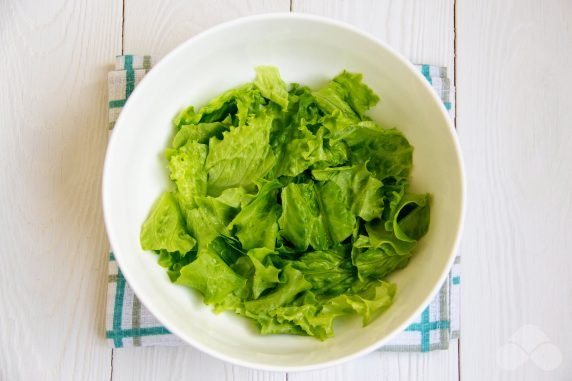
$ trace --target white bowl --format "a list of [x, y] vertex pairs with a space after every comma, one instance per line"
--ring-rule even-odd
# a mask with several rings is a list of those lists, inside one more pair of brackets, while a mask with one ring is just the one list
[[[412, 319], [419, 315], [441, 286], [454, 259], [464, 214], [464, 180], [461, 157], [453, 126], [441, 102], [426, 81], [411, 64], [386, 45], [347, 25], [317, 17], [283, 14], [274, 14], [244, 18], [215, 27], [185, 42], [166, 57], [147, 75], [128, 100], [114, 129], [107, 153], [103, 178], [103, 206], [107, 231], [115, 256], [126, 279], [146, 307], [172, 332], [196, 348], [221, 359], [240, 365], [269, 370], [291, 371], [312, 369], [337, 364], [377, 349], [405, 328]], [[167, 170], [162, 154], [173, 134], [171, 122], [175, 114], [187, 105], [201, 105], [225, 90], [254, 79], [254, 67], [263, 64], [278, 66], [286, 82], [297, 82], [316, 87], [345, 69], [364, 74], [364, 80], [381, 97], [381, 102], [368, 114], [383, 126], [399, 128], [415, 147], [411, 189], [434, 194], [430, 231], [421, 241], [416, 254], [407, 268], [392, 275], [390, 279], [399, 286], [393, 307], [364, 329], [357, 318], [337, 325], [335, 338], [321, 342], [313, 338], [293, 336], [260, 336], [246, 319], [229, 314], [215, 315], [195, 291], [171, 284], [164, 270], [158, 266], [156, 254], [142, 250], [139, 243], [140, 228], [157, 196], [169, 186]]]

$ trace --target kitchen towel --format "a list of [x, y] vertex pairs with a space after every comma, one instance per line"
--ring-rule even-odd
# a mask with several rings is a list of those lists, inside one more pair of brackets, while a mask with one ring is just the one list
[[[111, 346], [116, 348], [136, 346], [169, 345], [186, 345], [183, 341], [168, 331], [141, 303], [127, 283], [118, 266], [112, 253], [109, 253], [109, 272], [107, 294], [106, 336]], [[459, 335], [460, 269], [460, 258], [458, 255], [449, 274], [437, 295], [416, 320], [380, 350], [398, 352], [423, 352], [448, 348], [450, 340], [456, 340]], [[115, 69], [108, 74], [109, 96], [109, 127], [111, 131], [126, 101], [134, 89], [152, 66], [152, 58], [148, 56], [125, 55], [116, 57]], [[452, 118], [454, 117], [454, 90], [448, 77], [447, 68], [429, 65], [415, 65], [427, 80], [444, 103]]]

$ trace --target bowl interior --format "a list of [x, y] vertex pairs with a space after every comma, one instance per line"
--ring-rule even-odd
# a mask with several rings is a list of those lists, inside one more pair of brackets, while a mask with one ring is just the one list
[[[417, 315], [441, 284], [452, 260], [462, 219], [463, 181], [459, 152], [448, 117], [429, 87], [413, 68], [386, 47], [361, 33], [337, 23], [311, 17], [272, 15], [233, 22], [204, 33], [180, 46], [151, 71], [131, 96], [114, 130], [105, 164], [103, 197], [106, 224], [113, 250], [126, 278], [144, 304], [173, 332], [196, 347], [225, 360], [243, 365], [276, 370], [297, 370], [332, 364], [371, 350], [385, 342]], [[190, 104], [200, 106], [226, 89], [254, 79], [254, 66], [262, 64], [277, 65], [286, 82], [297, 82], [317, 87], [344, 69], [363, 73], [365, 82], [380, 96], [381, 101], [369, 115], [382, 126], [399, 128], [415, 147], [412, 189], [432, 193], [434, 197], [430, 230], [419, 246], [416, 255], [407, 268], [393, 275], [391, 279], [399, 285], [395, 304], [382, 316], [364, 329], [356, 318], [338, 323], [335, 338], [322, 342], [311, 338], [282, 336], [259, 336], [249, 321], [229, 314], [214, 315], [195, 292], [170, 283], [164, 271], [156, 263], [156, 255], [141, 250], [139, 243], [140, 227], [157, 196], [170, 186], [163, 153], [173, 134], [171, 120], [178, 111]]]

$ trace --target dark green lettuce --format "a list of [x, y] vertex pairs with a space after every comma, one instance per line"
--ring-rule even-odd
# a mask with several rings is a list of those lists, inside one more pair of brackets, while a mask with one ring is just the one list
[[299, 84], [286, 85], [275, 67], [257, 67], [254, 81], [226, 91], [196, 111], [191, 105], [173, 119], [175, 134], [171, 145], [166, 151], [167, 165], [174, 188], [159, 198], [142, 226], [140, 240], [143, 250], [154, 250], [172, 282], [189, 287], [200, 293], [215, 312], [230, 311], [254, 321], [261, 333], [307, 335], [323, 340], [334, 335], [334, 322], [338, 317], [356, 315], [366, 325], [392, 305], [397, 287], [386, 280], [390, 274], [406, 266], [413, 256], [418, 242], [429, 230], [431, 196], [427, 194], [413, 194], [408, 191], [409, 177], [412, 166], [413, 148], [399, 130], [379, 128], [365, 113], [380, 100], [363, 81], [361, 75], [344, 71], [316, 91]]

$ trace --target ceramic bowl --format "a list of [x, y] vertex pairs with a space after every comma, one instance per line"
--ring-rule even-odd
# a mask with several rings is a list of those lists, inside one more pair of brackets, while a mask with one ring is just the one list
[[[240, 365], [269, 370], [289, 371], [304, 370], [333, 365], [370, 352], [387, 343], [421, 313], [443, 283], [454, 258], [462, 225], [464, 206], [464, 180], [462, 162], [454, 128], [442, 103], [427, 82], [410, 63], [387, 45], [352, 27], [323, 18], [286, 14], [274, 14], [244, 18], [220, 25], [188, 40], [160, 61], [136, 88], [126, 104], [113, 131], [107, 153], [103, 178], [103, 206], [107, 231], [115, 256], [126, 279], [142, 302], [169, 330], [191, 345], [218, 358]], [[255, 65], [277, 65], [286, 83], [295, 82], [317, 87], [345, 69], [363, 74], [364, 80], [382, 99], [368, 114], [381, 126], [400, 128], [415, 149], [411, 189], [433, 194], [430, 231], [420, 242], [416, 254], [406, 268], [393, 274], [390, 279], [399, 286], [393, 307], [364, 329], [359, 319], [345, 321], [336, 326], [336, 336], [323, 342], [307, 337], [275, 335], [260, 336], [250, 321], [227, 313], [215, 315], [196, 292], [171, 283], [163, 269], [158, 266], [156, 254], [142, 250], [139, 243], [140, 228], [156, 198], [170, 185], [163, 153], [173, 135], [172, 120], [178, 111], [191, 104], [200, 106], [227, 89], [253, 80]]]

